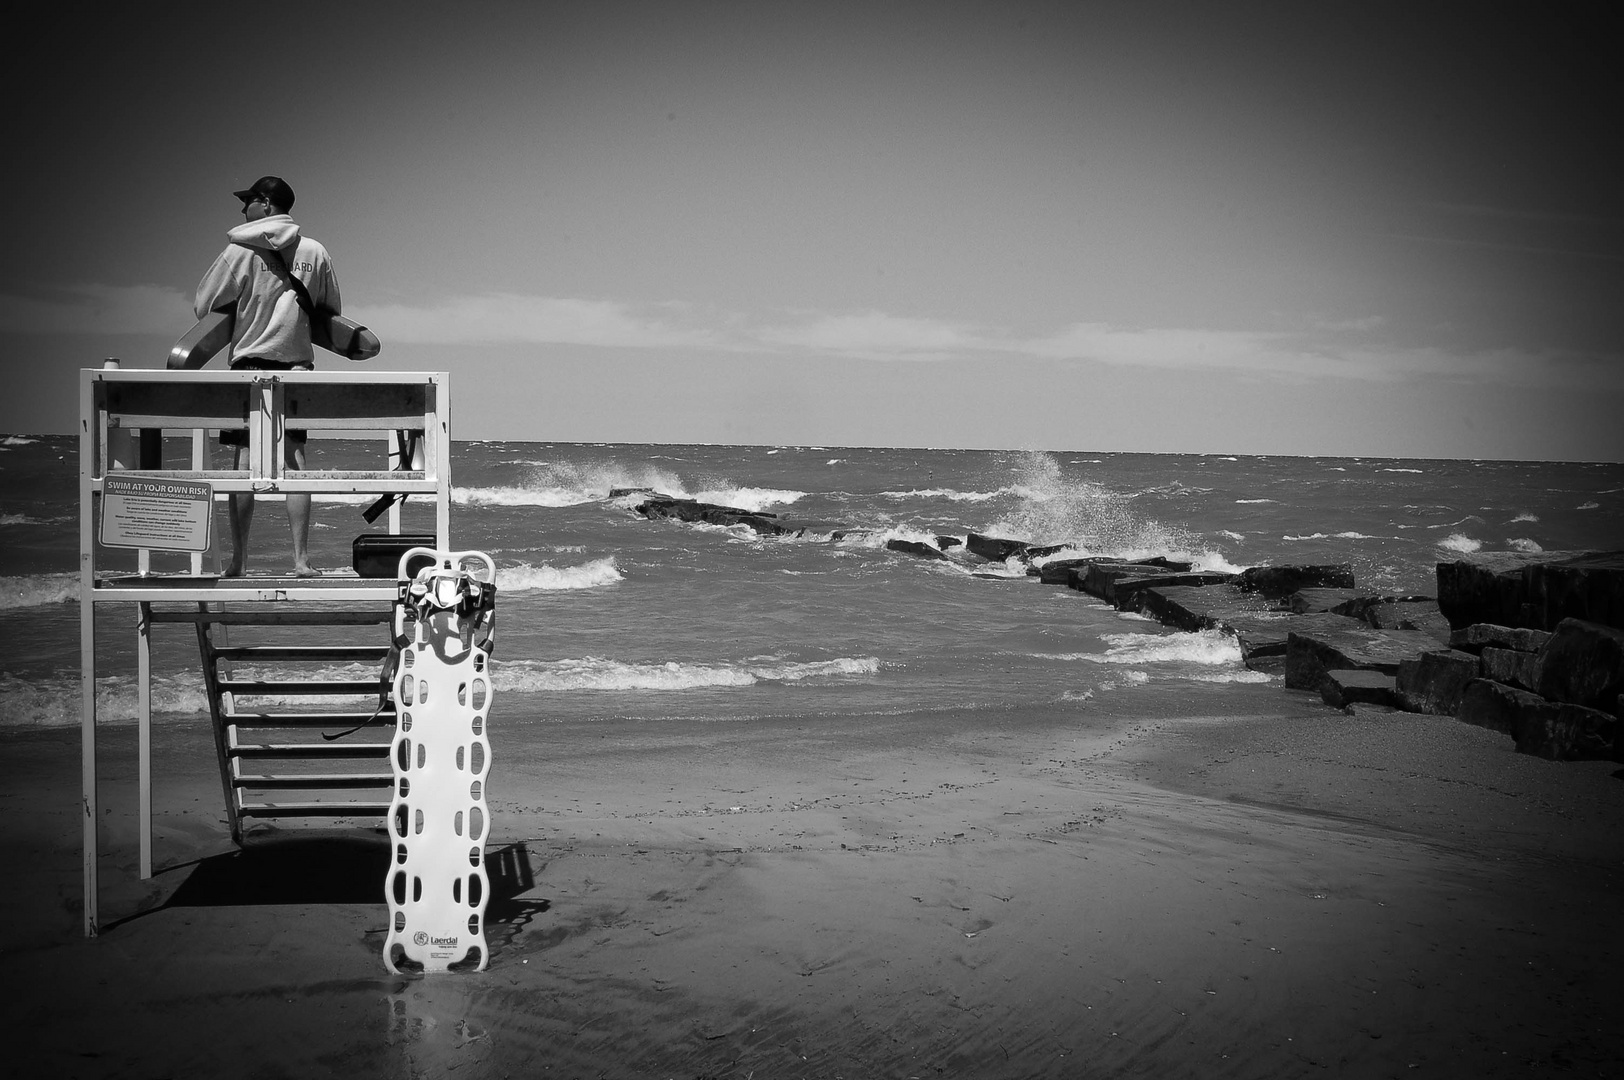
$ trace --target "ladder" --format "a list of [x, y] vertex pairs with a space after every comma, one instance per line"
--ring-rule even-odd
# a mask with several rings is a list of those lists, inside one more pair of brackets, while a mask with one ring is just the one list
[[[210, 611], [200, 604], [195, 623], [226, 809], [233, 841], [241, 845], [249, 823], [258, 819], [355, 818], [379, 825], [389, 810], [393, 775], [388, 756], [396, 717], [392, 692], [379, 707], [380, 685], [377, 673], [390, 649], [387, 638], [393, 610], [301, 611], [271, 610]], [[385, 625], [382, 643], [301, 645], [227, 643], [231, 629], [292, 625], [330, 639], [337, 627]], [[365, 665], [371, 676], [333, 675], [332, 668]], [[362, 707], [336, 708], [327, 699], [359, 699]], [[269, 677], [255, 670], [265, 664], [276, 664], [280, 677]], [[320, 735], [346, 731], [364, 725], [345, 737], [329, 740]], [[288, 678], [287, 670], [310, 673]]]

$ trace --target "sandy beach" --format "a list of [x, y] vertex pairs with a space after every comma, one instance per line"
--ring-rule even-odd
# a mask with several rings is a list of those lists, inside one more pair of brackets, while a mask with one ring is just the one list
[[110, 725], [102, 734], [105, 823], [101, 937], [80, 937], [76, 731], [5, 735], [2, 846], [12, 877], [0, 922], [8, 1075], [76, 1077], [538, 1076], [813, 1077], [1619, 1075], [1624, 841], [1621, 769], [1611, 762], [1555, 764], [1514, 754], [1504, 738], [1450, 719], [1370, 711], [1349, 717], [1279, 687], [1236, 688], [1234, 713], [1170, 718], [1114, 713], [1090, 732], [1032, 715], [832, 722], [546, 724], [505, 746], [495, 725], [487, 972], [401, 978], [382, 967], [384, 843], [366, 830], [259, 835], [241, 854], [228, 841], [206, 724], [161, 727], [156, 737], [156, 877], [136, 879], [134, 727]]

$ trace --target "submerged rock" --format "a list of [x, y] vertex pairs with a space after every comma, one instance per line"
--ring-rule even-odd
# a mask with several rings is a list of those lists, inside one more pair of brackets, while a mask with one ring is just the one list
[[646, 500], [635, 507], [636, 512], [650, 518], [668, 518], [693, 523], [705, 523], [726, 527], [744, 525], [761, 535], [781, 535], [792, 531], [775, 521], [776, 514], [701, 502], [689, 499], [678, 499], [664, 496]]
[[972, 532], [967, 535], [965, 543], [969, 551], [990, 561], [1002, 562], [1013, 556], [1023, 555], [1028, 549], [1030, 545], [1023, 541], [990, 537]]
[[887, 550], [938, 560], [945, 560], [949, 557], [937, 548], [922, 542], [897, 539], [890, 539], [885, 544]]

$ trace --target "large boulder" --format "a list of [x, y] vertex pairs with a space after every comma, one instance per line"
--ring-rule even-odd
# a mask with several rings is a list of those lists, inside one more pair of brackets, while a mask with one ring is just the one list
[[1281, 599], [1306, 588], [1328, 588], [1351, 589], [1356, 585], [1351, 565], [1333, 565], [1277, 566], [1261, 566], [1248, 568], [1241, 573], [1238, 585], [1242, 590], [1256, 592], [1275, 599]]
[[1102, 560], [1095, 556], [1052, 560], [1029, 568], [1028, 573], [1039, 577], [1042, 583], [1049, 584], [1069, 585], [1071, 581], [1071, 571], [1081, 567], [1085, 575], [1087, 566], [1094, 562], [1116, 560]]
[[1527, 605], [1523, 571], [1529, 566], [1551, 556], [1518, 552], [1481, 553], [1437, 565], [1436, 575], [1440, 608], [1453, 627], [1458, 629], [1474, 623], [1486, 623], [1512, 627], [1539, 627]]
[[1293, 626], [1306, 626], [1318, 618], [1349, 622], [1337, 616], [1325, 615], [1294, 616], [1270, 606], [1269, 602], [1256, 593], [1244, 593], [1232, 585], [1193, 586], [1158, 584], [1137, 591], [1139, 610], [1170, 626], [1190, 632], [1219, 628], [1235, 635], [1248, 668], [1261, 668], [1263, 659], [1284, 658], [1289, 630]]
[[1320, 692], [1327, 672], [1339, 669], [1368, 669], [1396, 676], [1401, 662], [1419, 657], [1423, 652], [1436, 649], [1437, 643], [1428, 635], [1413, 631], [1377, 630], [1340, 616], [1330, 615], [1297, 616], [1290, 621], [1286, 648], [1285, 681], [1287, 688]]
[[893, 538], [888, 540], [885, 545], [887, 550], [908, 554], [935, 560], [945, 560], [949, 557], [936, 547], [926, 543]]
[[1086, 571], [1080, 567], [1073, 574], [1073, 581], [1081, 581], [1081, 590], [1108, 603], [1115, 603], [1116, 596], [1115, 583], [1120, 579], [1133, 579], [1137, 580], [1166, 576], [1172, 572], [1161, 567], [1149, 564], [1095, 562], [1088, 565]]
[[1624, 691], [1624, 630], [1575, 618], [1566, 618], [1559, 623], [1540, 655], [1536, 691], [1550, 700], [1611, 711]]
[[1192, 571], [1184, 573], [1174, 572], [1143, 577], [1127, 576], [1117, 577], [1109, 584], [1110, 600], [1119, 610], [1132, 611], [1145, 611], [1142, 600], [1144, 591], [1153, 587], [1182, 586], [1202, 588], [1233, 583], [1235, 574], [1217, 571]]
[[1518, 752], [1555, 760], [1607, 760], [1615, 758], [1618, 721], [1611, 713], [1579, 705], [1541, 701], [1543, 707], [1528, 709], [1521, 714], [1515, 737]]
[[1418, 657], [1399, 662], [1396, 680], [1396, 691], [1401, 706], [1408, 711], [1452, 716], [1457, 713], [1466, 685], [1479, 677], [1479, 658], [1469, 653], [1443, 649], [1424, 652]]
[[1378, 671], [1359, 669], [1337, 669], [1326, 672], [1321, 687], [1321, 695], [1326, 704], [1343, 710], [1357, 704], [1369, 704], [1390, 707], [1399, 707], [1393, 677]]
[[1539, 666], [1539, 657], [1538, 653], [1488, 646], [1479, 653], [1481, 677], [1529, 691], [1535, 691], [1538, 684]]
[[990, 561], [1002, 562], [1013, 556], [1023, 555], [1031, 545], [1023, 541], [991, 537], [972, 532], [967, 535], [965, 543], [967, 550]]
[[1475, 555], [1436, 566], [1440, 607], [1453, 627], [1460, 628], [1476, 622], [1550, 630], [1564, 618], [1572, 617], [1624, 629], [1624, 551], [1593, 553], [1531, 553], [1501, 552]]
[[635, 507], [636, 512], [650, 518], [667, 518], [693, 523], [703, 523], [727, 527], [744, 525], [761, 535], [780, 535], [793, 531], [776, 522], [777, 514], [663, 496], [646, 500]]
[[1331, 612], [1357, 618], [1362, 617], [1362, 607], [1358, 613], [1347, 609], [1352, 605], [1357, 605], [1360, 601], [1377, 599], [1354, 588], [1303, 588], [1292, 593], [1286, 600], [1286, 606], [1295, 614], [1305, 614]]
[[1455, 717], [1465, 722], [1514, 736], [1520, 725], [1520, 717], [1525, 712], [1542, 708], [1549, 704], [1536, 694], [1488, 679], [1476, 679], [1466, 685]]
[[1452, 631], [1449, 642], [1450, 648], [1479, 653], [1488, 647], [1534, 653], [1542, 649], [1550, 637], [1550, 632], [1525, 628], [1513, 628], [1487, 623], [1475, 623]]
[[1379, 629], [1412, 630], [1429, 634], [1442, 644], [1447, 644], [1451, 635], [1451, 626], [1441, 612], [1436, 601], [1429, 599], [1399, 599], [1372, 605], [1365, 610], [1364, 617], [1368, 624]]
[[1573, 618], [1624, 630], [1624, 550], [1586, 554], [1562, 560], [1533, 564], [1526, 571], [1529, 593], [1541, 611], [1543, 628], [1554, 628], [1564, 619]]
[[1583, 706], [1549, 701], [1533, 693], [1485, 679], [1477, 679], [1466, 685], [1457, 717], [1463, 721], [1510, 734], [1519, 752], [1554, 760], [1599, 759], [1620, 759], [1621, 724], [1613, 714]]

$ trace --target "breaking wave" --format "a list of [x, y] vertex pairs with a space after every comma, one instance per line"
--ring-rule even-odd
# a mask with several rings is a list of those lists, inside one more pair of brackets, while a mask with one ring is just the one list
[[72, 573], [39, 575], [0, 577], [0, 610], [21, 609], [65, 602], [78, 599], [79, 575]]
[[510, 464], [527, 471], [519, 483], [494, 486], [453, 488], [453, 501], [461, 505], [567, 507], [608, 500], [613, 490], [652, 492], [757, 511], [773, 506], [792, 503], [805, 496], [805, 492], [737, 485], [724, 480], [705, 480], [691, 487], [672, 471], [646, 465], [631, 467], [612, 462], [586, 464], [515, 461]]
[[610, 691], [674, 691], [703, 688], [752, 686], [762, 682], [796, 682], [807, 679], [875, 674], [879, 667], [878, 658], [839, 658], [827, 661], [795, 662], [765, 657], [730, 663], [631, 663], [592, 657], [554, 661], [519, 660], [500, 664], [492, 668], [496, 689], [511, 692]]
[[1066, 478], [1057, 460], [1046, 452], [1024, 454], [1015, 481], [1006, 489], [1020, 498], [1018, 505], [977, 531], [1045, 546], [1064, 543], [1075, 550], [1074, 558], [1095, 555], [1129, 559], [1142, 559], [1163, 556], [1192, 563], [1197, 569], [1232, 569], [1221, 554], [1208, 548], [1197, 534], [1144, 516], [1132, 507], [1132, 497], [1088, 481]]
[[538, 566], [522, 563], [508, 567], [498, 567], [496, 580], [499, 591], [506, 592], [535, 591], [560, 591], [589, 589], [622, 581], [624, 576], [618, 568], [613, 557], [606, 557], [575, 566], [556, 568], [545, 564]]
[[[0, 728], [53, 728], [75, 726], [80, 723], [80, 683], [77, 675], [65, 675], [34, 680], [20, 679], [8, 673], [0, 673]], [[208, 707], [200, 675], [189, 673], [181, 676], [154, 675], [151, 684], [153, 713], [159, 716], [206, 714]], [[135, 677], [130, 676], [110, 676], [97, 679], [97, 722], [132, 722], [138, 717], [138, 697]]]

